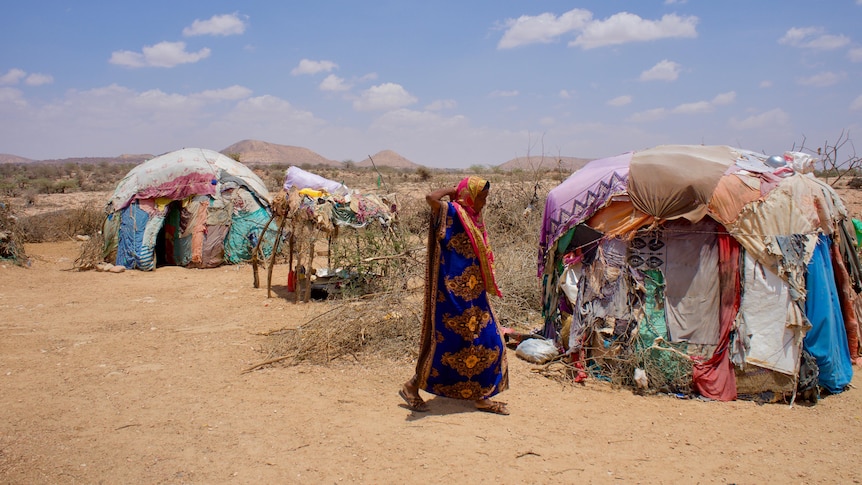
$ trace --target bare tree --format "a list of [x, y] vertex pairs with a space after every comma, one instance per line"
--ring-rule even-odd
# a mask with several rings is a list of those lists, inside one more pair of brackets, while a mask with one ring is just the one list
[[[862, 166], [862, 159], [856, 153], [855, 148], [848, 131], [842, 130], [835, 142], [824, 141], [823, 145], [815, 148], [809, 148], [805, 147], [806, 140], [804, 136], [799, 148], [794, 147], [794, 151], [812, 154], [816, 154], [820, 158], [822, 166], [822, 177], [832, 186], [836, 186], [843, 178], [856, 176]], [[830, 181], [832, 177], [836, 178]]]

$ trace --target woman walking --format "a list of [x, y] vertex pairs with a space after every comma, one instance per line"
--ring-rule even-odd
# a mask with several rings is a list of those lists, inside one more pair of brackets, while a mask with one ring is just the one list
[[[491, 184], [479, 177], [467, 177], [454, 188], [441, 188], [425, 196], [431, 208], [431, 222], [429, 231], [424, 312], [419, 354], [415, 375], [403, 385], [399, 393], [412, 411], [427, 412], [428, 407], [419, 394], [419, 389], [440, 396], [473, 401], [477, 410], [507, 415], [506, 403], [489, 399], [508, 388], [508, 372], [505, 346], [487, 294], [501, 295], [494, 277], [494, 257], [489, 245], [482, 214]], [[449, 202], [441, 201], [448, 196]]]

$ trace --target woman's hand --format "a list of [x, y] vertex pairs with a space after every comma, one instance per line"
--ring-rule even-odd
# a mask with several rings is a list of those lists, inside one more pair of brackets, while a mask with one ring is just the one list
[[450, 187], [448, 188], [444, 188], [438, 189], [426, 195], [426, 201], [434, 212], [438, 212], [442, 205], [441, 202], [442, 198], [448, 196], [450, 201], [455, 199], [457, 196], [456, 187]]

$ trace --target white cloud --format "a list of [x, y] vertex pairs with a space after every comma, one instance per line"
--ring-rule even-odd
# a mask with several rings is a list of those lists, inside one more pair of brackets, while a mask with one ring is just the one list
[[613, 15], [604, 20], [593, 20], [593, 15], [590, 11], [576, 8], [563, 14], [558, 17], [551, 13], [544, 13], [534, 16], [522, 16], [516, 19], [508, 19], [503, 23], [506, 29], [498, 44], [498, 49], [508, 49], [530, 44], [556, 42], [561, 36], [576, 32], [580, 33], [575, 40], [569, 42], [567, 46], [588, 49], [609, 45], [615, 45], [633, 42], [643, 42], [666, 38], [697, 38], [696, 26], [699, 20], [696, 16], [683, 17], [675, 14], [664, 15], [660, 20], [648, 20], [627, 12], [621, 12]]
[[770, 80], [764, 80], [759, 83], [759, 87], [762, 88], [770, 88], [773, 86], [773, 82]]
[[696, 16], [681, 17], [675, 14], [664, 15], [659, 21], [648, 20], [627, 12], [620, 12], [602, 21], [594, 21], [585, 26], [582, 33], [573, 41], [568, 46], [576, 46], [586, 49], [590, 49], [608, 45], [618, 45], [633, 42], [643, 42], [667, 38], [697, 38], [696, 26], [699, 20]]
[[858, 62], [862, 62], [862, 47], [856, 47], [849, 50], [847, 55], [849, 60], [854, 63]]
[[684, 4], [687, 3], [687, 0], [665, 0], [664, 3], [666, 5], [680, 4]]
[[781, 109], [777, 108], [772, 110], [745, 118], [741, 120], [733, 118], [729, 121], [731, 127], [738, 130], [748, 130], [770, 128], [784, 126], [789, 122], [789, 115]]
[[799, 78], [797, 82], [801, 85], [817, 87], [825, 87], [833, 85], [846, 79], [847, 74], [843, 72], [838, 73], [832, 72], [823, 72], [804, 78]]
[[352, 88], [351, 84], [345, 82], [345, 80], [333, 74], [330, 74], [320, 83], [319, 88], [321, 91], [334, 92], [341, 92], [348, 91]]
[[735, 101], [736, 97], [735, 91], [729, 91], [731, 92], [721, 93], [715, 96], [712, 100], [681, 104], [672, 109], [671, 112], [675, 114], [696, 114], [712, 112], [716, 106], [732, 104]]
[[34, 73], [27, 76], [25, 80], [25, 84], [31, 86], [38, 86], [53, 83], [54, 80], [52, 76], [38, 73]]
[[606, 104], [610, 106], [618, 107], [627, 105], [631, 103], [633, 99], [631, 95], [622, 95], [609, 100]]
[[247, 25], [245, 23], [236, 12], [232, 14], [216, 15], [207, 20], [195, 20], [191, 26], [184, 28], [182, 32], [183, 36], [195, 36], [206, 35], [225, 36], [243, 34]]
[[493, 98], [506, 97], [515, 97], [519, 95], [519, 92], [516, 90], [511, 90], [507, 91], [503, 90], [496, 90], [489, 93], [489, 97]]
[[666, 109], [662, 108], [656, 108], [649, 110], [635, 113], [628, 118], [627, 121], [637, 123], [650, 122], [660, 120], [666, 117], [668, 113]]
[[20, 69], [16, 68], [12, 68], [5, 74], [0, 77], [0, 85], [14, 85], [18, 83], [26, 77], [26, 72]]
[[725, 105], [730, 104], [735, 101], [736, 97], [736, 91], [729, 91], [731, 92], [721, 93], [714, 97], [711, 103], [714, 105]]
[[21, 91], [15, 88], [5, 87], [0, 87], [0, 107], [7, 105], [10, 105], [19, 108], [25, 108], [28, 104], [26, 100], [25, 100]]
[[558, 93], [558, 96], [562, 99], [571, 99], [572, 97], [572, 93], [567, 90], [563, 89]]
[[297, 109], [287, 102], [274, 96], [247, 97], [234, 101], [249, 92], [242, 85], [187, 94], [157, 90], [139, 91], [116, 85], [110, 85], [84, 91], [67, 89], [61, 98], [49, 102], [27, 103], [14, 88], [0, 88], [0, 109], [15, 116], [0, 117], [0, 143], [12, 153], [26, 154], [49, 140], [56, 146], [43, 150], [34, 157], [55, 158], [71, 156], [111, 156], [123, 153], [162, 153], [183, 147], [199, 146], [218, 150], [230, 143], [245, 138], [257, 138], [278, 143], [285, 141], [286, 134], [308, 140], [320, 135], [325, 123], [308, 112]]
[[352, 103], [355, 110], [362, 111], [387, 111], [407, 106], [415, 103], [419, 100], [407, 92], [401, 85], [393, 83], [384, 83], [370, 88], [364, 91], [359, 98]]
[[666, 59], [659, 62], [651, 68], [641, 73], [639, 79], [642, 81], [651, 81], [655, 80], [670, 81], [674, 81], [678, 79], [681, 66], [677, 63]]
[[672, 113], [677, 114], [695, 114], [711, 112], [714, 108], [713, 104], [707, 101], [702, 101], [698, 102], [681, 104], [672, 109]]
[[129, 51], [113, 51], [109, 62], [113, 64], [131, 68], [150, 67], [173, 67], [180, 64], [195, 63], [210, 56], [210, 48], [204, 48], [194, 53], [185, 51], [187, 45], [183, 42], [169, 42], [165, 41], [151, 46], [145, 46], [140, 53]]
[[450, 99], [445, 99], [441, 100], [436, 100], [426, 106], [425, 109], [429, 111], [438, 111], [455, 109], [458, 104], [456, 100]]
[[315, 61], [307, 59], [303, 59], [299, 62], [298, 66], [291, 71], [291, 75], [316, 74], [322, 72], [329, 72], [338, 67], [338, 65], [333, 62], [325, 60], [321, 61]]
[[196, 94], [194, 96], [205, 100], [222, 101], [237, 100], [247, 98], [252, 94], [252, 90], [242, 86], [234, 85], [227, 88], [212, 90], [206, 90]]
[[736, 91], [717, 94], [712, 100], [706, 100], [680, 104], [670, 109], [662, 108], [657, 108], [633, 114], [628, 119], [628, 121], [640, 123], [654, 121], [665, 118], [669, 115], [688, 115], [708, 113], [713, 112], [716, 106], [727, 105], [733, 103], [736, 98]]
[[[861, 95], [856, 98], [853, 101], [850, 106], [850, 110], [854, 111], [861, 110], [862, 110], [862, 95]], [[862, 0], [859, 0], [859, 2], [862, 2]]]
[[802, 28], [794, 27], [789, 29], [779, 40], [779, 44], [808, 49], [823, 50], [831, 50], [841, 48], [849, 44], [851, 39], [843, 35], [837, 35], [825, 34], [821, 27], [806, 27]]
[[551, 13], [545, 13], [535, 16], [522, 16], [516, 19], [506, 19], [505, 24], [506, 30], [497, 45], [498, 49], [508, 49], [535, 43], [549, 43], [554, 42], [561, 36], [569, 32], [583, 28], [592, 18], [592, 13], [582, 9], [573, 9], [563, 14], [558, 17]]

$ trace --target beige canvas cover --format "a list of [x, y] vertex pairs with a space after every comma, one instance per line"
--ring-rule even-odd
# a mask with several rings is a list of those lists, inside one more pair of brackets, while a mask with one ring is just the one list
[[692, 222], [697, 222], [707, 214], [707, 205], [722, 176], [738, 157], [736, 150], [726, 146], [665, 145], [636, 152], [632, 157], [628, 182], [628, 194], [634, 206], [640, 211], [665, 220], [684, 218]]

